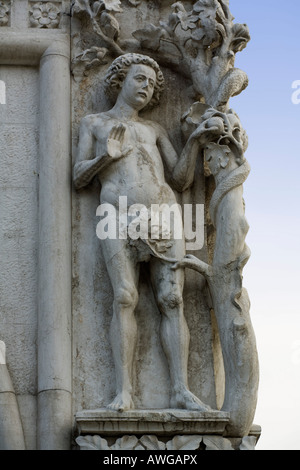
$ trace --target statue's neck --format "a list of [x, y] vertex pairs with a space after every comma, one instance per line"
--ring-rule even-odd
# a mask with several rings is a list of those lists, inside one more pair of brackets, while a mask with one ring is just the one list
[[120, 94], [114, 106], [109, 112], [109, 114], [118, 119], [123, 121], [127, 121], [129, 120], [134, 121], [138, 120], [138, 117], [139, 111], [123, 100]]

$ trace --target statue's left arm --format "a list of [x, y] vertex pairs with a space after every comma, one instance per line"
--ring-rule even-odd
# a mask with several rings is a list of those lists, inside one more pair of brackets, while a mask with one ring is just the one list
[[220, 133], [219, 127], [215, 126], [207, 127], [205, 121], [191, 134], [179, 157], [178, 156], [170, 141], [166, 131], [161, 128], [159, 130], [158, 144], [164, 161], [171, 176], [171, 181], [172, 185], [177, 191], [182, 192], [192, 185], [194, 178], [196, 163], [199, 152], [212, 135], [216, 135]]

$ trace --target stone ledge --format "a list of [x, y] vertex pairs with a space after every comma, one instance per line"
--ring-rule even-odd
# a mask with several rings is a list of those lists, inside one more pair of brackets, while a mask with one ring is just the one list
[[85, 410], [81, 411], [76, 414], [76, 422], [78, 434], [83, 435], [89, 434], [105, 436], [115, 436], [123, 434], [133, 434], [137, 435], [148, 434], [154, 434], [160, 436], [173, 436], [177, 434], [185, 435], [198, 434], [206, 434], [223, 435], [226, 426], [229, 420], [229, 413], [219, 411], [201, 412], [185, 410], [171, 409], [157, 409], [133, 410], [122, 412], [113, 411], [106, 409], [98, 409], [94, 410]]

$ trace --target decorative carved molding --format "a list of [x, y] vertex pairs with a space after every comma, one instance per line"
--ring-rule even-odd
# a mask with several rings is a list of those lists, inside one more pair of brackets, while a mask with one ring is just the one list
[[142, 410], [137, 409], [133, 410], [125, 411], [121, 413], [104, 408], [93, 410], [83, 410], [76, 413], [76, 418], [77, 431], [79, 435], [92, 435], [97, 434], [104, 437], [136, 434], [140, 436], [143, 435], [154, 434], [158, 436], [188, 435], [202, 435], [206, 434], [219, 435], [223, 435], [230, 418], [229, 413], [218, 411], [203, 412], [180, 409]]
[[3, 26], [9, 26], [10, 18], [11, 5], [11, 1], [9, 0], [3, 0], [1, 1], [0, 2], [0, 27]]
[[141, 438], [134, 435], [126, 435], [116, 440], [114, 444], [109, 445], [107, 440], [98, 435], [86, 435], [75, 438], [80, 450], [141, 450], [162, 451], [166, 450], [170, 451], [187, 450], [255, 450], [255, 446], [257, 442], [257, 438], [253, 436], [247, 436], [242, 439], [239, 439], [237, 443], [231, 442], [230, 438], [225, 438], [221, 436], [209, 435], [177, 435], [166, 442], [160, 440], [154, 435], [143, 435]]
[[31, 3], [31, 7], [29, 11], [30, 17], [30, 26], [33, 28], [41, 28], [54, 29], [59, 27], [61, 11], [61, 3], [43, 2], [34, 2], [36, 3]]

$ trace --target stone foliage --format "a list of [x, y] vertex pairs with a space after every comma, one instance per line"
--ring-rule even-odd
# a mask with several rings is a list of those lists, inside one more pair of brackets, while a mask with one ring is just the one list
[[197, 450], [215, 450], [213, 451], [222, 450], [255, 450], [256, 438], [252, 436], [248, 436], [240, 439], [238, 443], [233, 443], [228, 439], [221, 436], [208, 436], [194, 435], [184, 436], [178, 435], [164, 442], [155, 435], [143, 435], [141, 438], [133, 435], [127, 435], [117, 439], [114, 444], [109, 445], [107, 440], [97, 435], [78, 436], [75, 441], [81, 450], [140, 450], [163, 451]]

